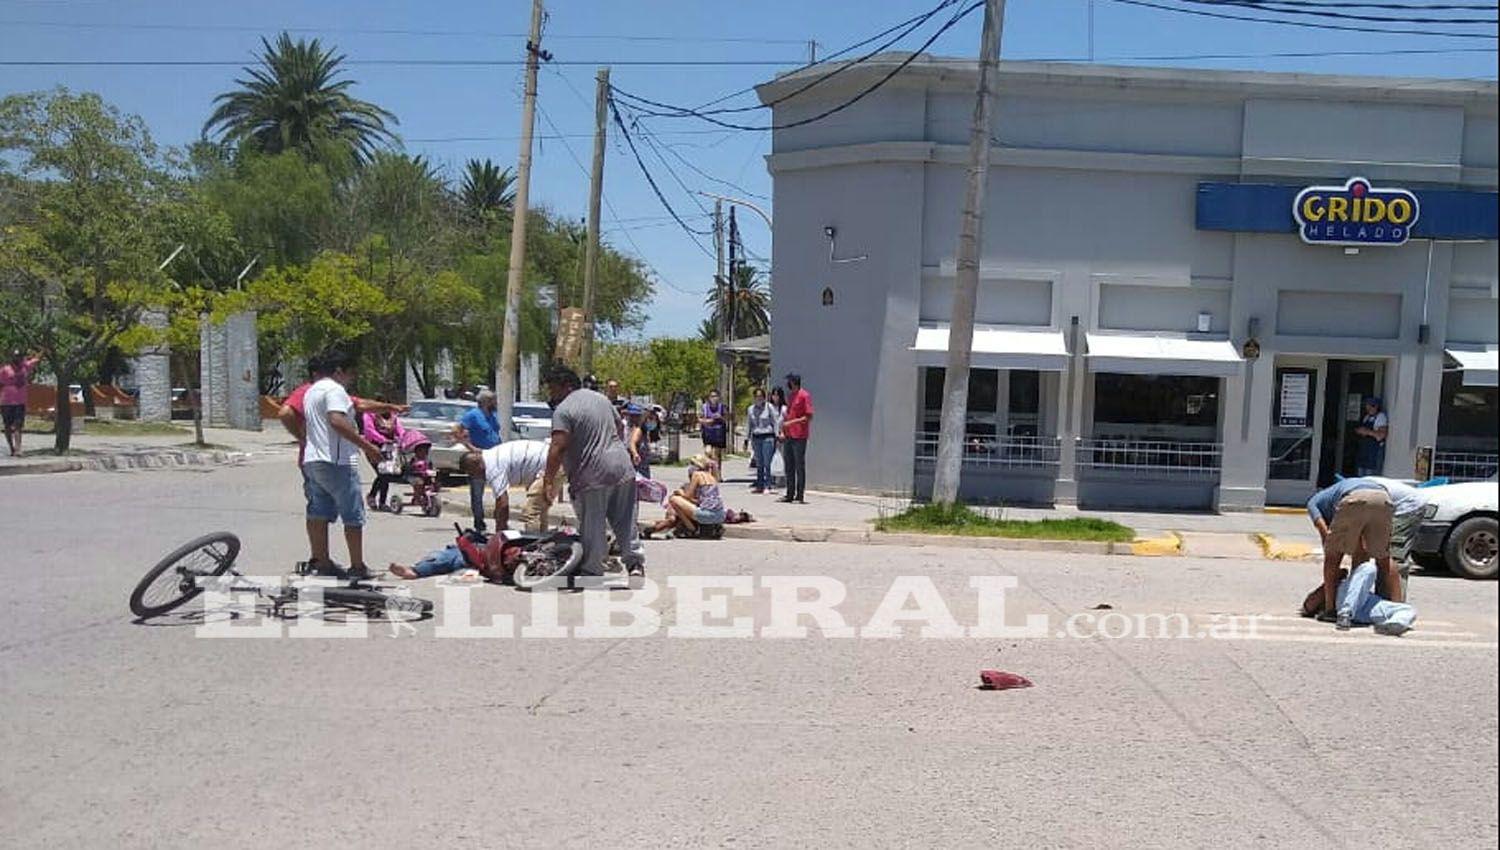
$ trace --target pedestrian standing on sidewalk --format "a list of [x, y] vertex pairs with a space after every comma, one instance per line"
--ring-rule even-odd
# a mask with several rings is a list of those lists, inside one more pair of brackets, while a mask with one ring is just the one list
[[707, 456], [722, 466], [724, 452], [728, 441], [726, 410], [717, 390], [712, 390], [702, 405], [699, 418], [700, 434]]
[[764, 493], [771, 485], [771, 468], [775, 451], [777, 434], [781, 426], [780, 412], [768, 400], [763, 388], [755, 388], [753, 400], [747, 411], [747, 427], [749, 431], [756, 474], [752, 493]]
[[803, 386], [800, 373], [789, 373], [786, 377], [786, 386], [789, 394], [787, 413], [783, 423], [785, 463], [787, 484], [785, 494], [781, 501], [805, 504], [806, 474], [806, 456], [814, 410], [811, 395]]
[[548, 493], [557, 491], [559, 470], [565, 468], [572, 502], [584, 548], [577, 574], [585, 576], [601, 576], [608, 551], [606, 524], [612, 529], [624, 563], [631, 576], [644, 575], [644, 554], [637, 536], [635, 474], [628, 451], [619, 435], [619, 414], [609, 400], [600, 392], [581, 388], [577, 374], [565, 366], [554, 366], [546, 380], [549, 402], [553, 408], [551, 440], [546, 462], [543, 487]]
[[[322, 367], [326, 376], [314, 383], [303, 398], [306, 432], [304, 463], [304, 491], [306, 498], [306, 527], [312, 554], [310, 565], [318, 572], [360, 577], [372, 575], [364, 563], [362, 533], [366, 517], [362, 486], [359, 477], [358, 462], [361, 452], [374, 465], [381, 460], [380, 450], [362, 436], [356, 424], [355, 406], [347, 392], [355, 377], [355, 360], [347, 354], [335, 352], [322, 356]], [[329, 558], [328, 528], [335, 519], [342, 520], [350, 563], [347, 571], [339, 570]]]
[[768, 400], [769, 404], [775, 409], [778, 419], [775, 447], [775, 454], [772, 460], [770, 483], [773, 490], [785, 486], [785, 443], [784, 424], [787, 414], [786, 394], [782, 386], [771, 387]]
[[[20, 456], [24, 423], [30, 380], [40, 360], [35, 356], [28, 357], [18, 348], [11, 353], [10, 361], [0, 366], [0, 413], [3, 417], [4, 430], [11, 457]], [[64, 399], [66, 394], [60, 390], [58, 398]]]
[[[475, 397], [476, 407], [464, 413], [456, 428], [456, 439], [471, 452], [482, 452], [503, 442], [501, 427], [497, 414], [498, 402], [495, 393], [487, 389], [479, 392]], [[484, 479], [470, 477], [470, 492], [471, 510], [475, 530], [482, 532], [486, 530], [483, 501], [485, 484]]]

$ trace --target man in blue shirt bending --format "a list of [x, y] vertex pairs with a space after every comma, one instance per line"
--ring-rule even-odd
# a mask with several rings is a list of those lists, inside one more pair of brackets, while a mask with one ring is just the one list
[[[480, 452], [498, 445], [503, 441], [500, 423], [497, 416], [498, 402], [494, 392], [485, 389], [476, 395], [476, 407], [463, 414], [458, 423], [457, 440], [472, 452]], [[485, 484], [484, 479], [471, 477], [469, 481], [471, 504], [475, 530], [483, 532], [486, 528], [483, 499]]]
[[1323, 541], [1324, 611], [1318, 616], [1321, 621], [1336, 622], [1337, 592], [1340, 582], [1344, 555], [1363, 551], [1376, 562], [1383, 597], [1397, 603], [1404, 602], [1404, 595], [1396, 567], [1390, 555], [1393, 513], [1390, 494], [1380, 482], [1367, 478], [1346, 478], [1315, 494], [1307, 503], [1308, 514]]

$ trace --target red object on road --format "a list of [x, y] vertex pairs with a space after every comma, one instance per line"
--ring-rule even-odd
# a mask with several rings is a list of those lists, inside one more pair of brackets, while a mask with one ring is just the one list
[[1033, 687], [1033, 682], [1021, 675], [997, 670], [987, 670], [980, 670], [981, 689], [998, 690]]

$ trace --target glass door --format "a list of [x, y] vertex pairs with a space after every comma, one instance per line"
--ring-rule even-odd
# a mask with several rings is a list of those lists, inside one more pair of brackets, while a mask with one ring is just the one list
[[1359, 438], [1354, 432], [1363, 419], [1364, 399], [1382, 394], [1384, 363], [1348, 361], [1342, 364], [1339, 403], [1341, 407], [1335, 454], [1338, 474], [1348, 477], [1355, 475]]
[[1321, 391], [1327, 364], [1320, 359], [1279, 357], [1276, 361], [1268, 447], [1267, 482], [1267, 504], [1302, 504], [1316, 489], [1320, 449], [1322, 444], [1324, 395]]

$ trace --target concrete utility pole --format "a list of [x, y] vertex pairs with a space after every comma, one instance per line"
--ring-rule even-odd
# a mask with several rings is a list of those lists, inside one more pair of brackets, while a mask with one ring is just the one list
[[932, 499], [933, 503], [957, 503], [965, 439], [968, 387], [982, 243], [982, 231], [990, 147], [990, 130], [993, 101], [991, 87], [997, 72], [1003, 24], [1004, 0], [986, 0], [979, 62], [977, 97], [970, 134], [968, 180], [956, 261], [956, 277], [948, 342], [949, 347], [944, 386], [939, 442]]
[[501, 352], [496, 375], [498, 408], [497, 414], [503, 429], [510, 421], [517, 388], [519, 361], [519, 317], [525, 258], [525, 247], [538, 69], [543, 52], [540, 45], [542, 22], [544, 13], [542, 0], [533, 0], [526, 63], [525, 87], [522, 111], [522, 132], [517, 164], [517, 171], [506, 295], [506, 301]]
[[[720, 314], [719, 341], [728, 342], [728, 327], [725, 321], [726, 305], [723, 295], [723, 288], [727, 282], [725, 271], [725, 232], [722, 214], [722, 201], [716, 199], [713, 217], [713, 234], [716, 264], [715, 268], [714, 291]], [[721, 360], [720, 367], [719, 389], [722, 397], [727, 385], [727, 367]]]
[[606, 67], [598, 70], [596, 77], [596, 124], [594, 141], [587, 229], [587, 241], [582, 309], [584, 322], [581, 361], [581, 369], [585, 375], [592, 373], [597, 275], [600, 235], [600, 213], [605, 155], [610, 70]]

